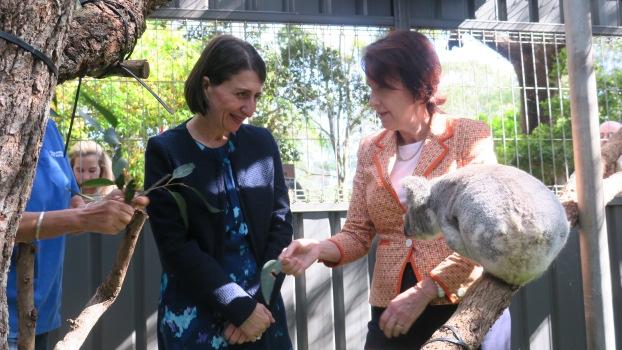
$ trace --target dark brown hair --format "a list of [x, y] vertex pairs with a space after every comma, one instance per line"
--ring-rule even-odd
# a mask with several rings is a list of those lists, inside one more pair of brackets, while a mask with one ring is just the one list
[[396, 88], [390, 84], [390, 80], [399, 80], [410, 92], [416, 100], [425, 102], [430, 117], [438, 110], [437, 106], [444, 103], [444, 98], [435, 96], [440, 79], [441, 71], [440, 62], [432, 44], [426, 36], [417, 32], [406, 30], [396, 30], [391, 32], [385, 37], [380, 39], [366, 47], [363, 59], [363, 68], [367, 77], [382, 88]]
[[266, 67], [264, 61], [252, 45], [242, 40], [230, 35], [221, 35], [212, 39], [205, 48], [189, 75], [185, 83], [184, 95], [189, 108], [191, 112], [206, 115], [209, 108], [209, 103], [203, 87], [203, 78], [208, 77], [211, 85], [216, 86], [231, 78], [234, 75], [244, 70], [252, 70], [257, 74], [261, 82], [264, 83], [266, 78]]

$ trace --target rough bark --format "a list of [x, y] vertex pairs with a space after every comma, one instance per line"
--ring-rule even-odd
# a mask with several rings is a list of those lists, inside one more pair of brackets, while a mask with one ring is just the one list
[[99, 0], [84, 5], [81, 9], [77, 11], [71, 23], [62, 63], [59, 68], [60, 72], [59, 83], [87, 75], [97, 77], [108, 75], [107, 70], [119, 63], [127, 54], [133, 50], [136, 41], [145, 30], [145, 17], [156, 8], [168, 2], [168, 0]]
[[[521, 286], [512, 286], [488, 274], [485, 274], [471, 286], [454, 314], [445, 324], [455, 328], [461, 337], [472, 350], [479, 347], [486, 333], [505, 309], [510, 305], [512, 296]], [[604, 202], [607, 203], [622, 191], [622, 172], [614, 173], [616, 160], [622, 155], [622, 128], [601, 148], [601, 161], [604, 176], [603, 185]], [[566, 210], [567, 218], [572, 227], [579, 225], [578, 218], [579, 211], [577, 202], [576, 183], [573, 173], [564, 189], [559, 193], [559, 198]], [[435, 341], [425, 345], [421, 350], [462, 350], [461, 346], [445, 341]], [[433, 334], [431, 339], [446, 338], [455, 339], [449, 329], [442, 327]]]
[[114, 65], [132, 49], [136, 40], [145, 28], [144, 21], [147, 14], [167, 0], [106, 0], [88, 4], [73, 17], [77, 1], [73, 0], [1, 0], [0, 5], [0, 30], [17, 36], [49, 57], [60, 70], [59, 77], [53, 75], [48, 67], [30, 53], [16, 45], [0, 38], [0, 250], [3, 254], [0, 258], [0, 350], [7, 349], [8, 321], [8, 311], [6, 295], [7, 273], [13, 249], [15, 234], [32, 185], [32, 181], [46, 122], [48, 106], [57, 83], [87, 74], [96, 76], [106, 72], [109, 67]]
[[[16, 45], [0, 38], [0, 249], [2, 253], [0, 260], [0, 349], [7, 349], [8, 321], [8, 311], [6, 295], [7, 273], [13, 249], [15, 235], [30, 189], [46, 120], [47, 111], [57, 80], [46, 65], [31, 54]], [[29, 1], [17, 0], [2, 0], [0, 4], [0, 30], [16, 35], [48, 56], [58, 67], [64, 46], [68, 20], [71, 18], [75, 5], [75, 0], [33, 0]]]
[[79, 349], [82, 345], [93, 327], [106, 310], [113, 304], [120, 292], [136, 245], [140, 235], [141, 230], [147, 217], [146, 213], [140, 210], [136, 210], [133, 218], [127, 228], [127, 232], [119, 247], [113, 268], [104, 281], [97, 289], [95, 294], [89, 301], [78, 317], [74, 320], [69, 320], [71, 329], [62, 340], [57, 343], [54, 348], [55, 350], [72, 349]]
[[18, 302], [19, 324], [19, 329], [18, 348], [21, 350], [35, 350], [35, 332], [37, 317], [37, 310], [34, 304], [34, 268], [36, 247], [31, 243], [18, 243], [18, 255], [16, 265]]
[[[468, 290], [463, 300], [459, 305], [456, 311], [452, 316], [444, 325], [450, 326], [457, 330], [460, 337], [471, 349], [476, 349], [481, 343], [485, 335], [497, 319], [510, 304], [513, 296], [519, 288], [518, 286], [512, 286], [493, 276], [485, 273], [481, 278], [476, 281]], [[429, 340], [437, 340], [426, 344], [420, 349], [425, 350], [453, 349], [458, 350], [464, 350], [461, 346], [439, 339], [446, 339], [457, 340], [449, 329], [445, 328], [441, 328], [434, 333]]]

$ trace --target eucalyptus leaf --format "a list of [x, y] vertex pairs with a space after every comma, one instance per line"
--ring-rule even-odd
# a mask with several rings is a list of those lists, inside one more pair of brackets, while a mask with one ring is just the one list
[[100, 133], [104, 133], [103, 129], [99, 123], [91, 116], [81, 111], [77, 111], [76, 114], [83, 119], [86, 123], [88, 125], [92, 127], [98, 131]]
[[104, 141], [110, 145], [114, 147], [119, 146], [120, 142], [118, 137], [114, 129], [115, 128], [109, 128], [105, 130], [104, 135]]
[[104, 178], [94, 178], [96, 179], [92, 179], [82, 182], [81, 186], [84, 187], [93, 187], [108, 186], [115, 185], [115, 183], [111, 180]]
[[129, 164], [127, 160], [122, 156], [122, 152], [121, 147], [118, 147], [112, 159], [112, 170], [115, 177], [115, 178], [122, 174], [124, 170], [128, 168]]
[[126, 180], [126, 176], [124, 171], [121, 171], [117, 177], [115, 179], [114, 183], [117, 187], [118, 189], [123, 190], [125, 186]]
[[101, 104], [87, 93], [85, 92], [81, 92], [80, 97], [86, 101], [89, 104], [97, 111], [114, 127], [118, 127], [118, 120], [111, 110], [107, 108]]
[[136, 192], [136, 183], [134, 179], [131, 179], [125, 187], [124, 199], [125, 203], [131, 203], [132, 199], [133, 199]]
[[281, 262], [278, 260], [270, 260], [264, 264], [262, 269], [260, 278], [261, 284], [261, 291], [263, 298], [267, 305], [269, 305], [271, 296], [273, 291], [277, 273], [278, 275], [282, 270]]
[[183, 178], [189, 175], [194, 171], [195, 165], [192, 163], [186, 163], [174, 169], [171, 179]]
[[186, 228], [188, 228], [188, 224], [187, 207], [186, 203], [183, 197], [180, 193], [172, 191], [166, 188], [165, 188], [173, 197], [175, 200], [180, 211], [181, 216], [183, 221]]

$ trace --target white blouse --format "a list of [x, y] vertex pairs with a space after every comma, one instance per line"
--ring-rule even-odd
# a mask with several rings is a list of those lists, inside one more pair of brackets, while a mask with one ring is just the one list
[[398, 145], [395, 161], [391, 170], [390, 177], [391, 183], [401, 203], [405, 206], [406, 200], [406, 192], [402, 186], [402, 181], [405, 177], [413, 175], [415, 169], [419, 161], [424, 141], [420, 141], [415, 143], [399, 146]]

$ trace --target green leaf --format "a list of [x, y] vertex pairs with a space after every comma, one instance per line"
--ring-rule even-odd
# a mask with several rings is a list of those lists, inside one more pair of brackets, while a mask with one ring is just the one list
[[118, 137], [114, 129], [115, 128], [109, 128], [105, 130], [104, 135], [104, 141], [106, 142], [110, 145], [114, 147], [119, 146], [120, 142]]
[[183, 197], [180, 193], [172, 191], [166, 188], [165, 188], [173, 197], [175, 200], [180, 211], [181, 216], [183, 221], [186, 228], [188, 228], [188, 224], [187, 207], [186, 203]]
[[102, 105], [87, 93], [83, 91], [80, 95], [81, 99], [82, 98], [89, 104], [105, 118], [115, 129], [118, 125], [118, 121], [117, 117], [113, 114], [111, 110]]
[[134, 179], [131, 179], [125, 187], [124, 199], [125, 203], [129, 204], [132, 200], [133, 199], [136, 192], [136, 183]]
[[92, 117], [80, 111], [77, 111], [76, 114], [84, 120], [86, 124], [91, 126], [92, 127], [100, 133], [104, 133], [103, 129], [99, 123]]
[[124, 171], [121, 171], [117, 177], [116, 178], [114, 182], [118, 189], [123, 190], [125, 186], [126, 180], [126, 175]]
[[209, 204], [209, 203], [205, 197], [196, 189], [191, 186], [186, 185], [186, 184], [179, 183], [175, 185], [179, 185], [187, 188], [193, 191], [201, 200], [204, 204], [208, 210], [209, 212], [214, 214], [222, 212], [222, 210], [216, 208]]
[[276, 275], [282, 271], [281, 261], [277, 260], [270, 260], [264, 264], [261, 273], [261, 291], [265, 302], [269, 305], [270, 299], [274, 288], [274, 284], [276, 279]]
[[97, 179], [92, 179], [85, 181], [81, 184], [81, 186], [86, 187], [91, 187], [110, 186], [116, 184], [111, 180], [104, 178], [95, 178]]
[[129, 164], [127, 160], [123, 158], [119, 158], [121, 159], [114, 160], [112, 165], [113, 175], [117, 175], [118, 176], [122, 174], [124, 170], [128, 168]]
[[195, 165], [192, 163], [186, 163], [174, 169], [171, 179], [181, 178], [185, 177], [189, 175], [194, 171]]
[[124, 158], [123, 159], [121, 147], [118, 147], [112, 159], [112, 167], [113, 175], [116, 177], [123, 173], [124, 169], [128, 169], [129, 165], [128, 161]]

